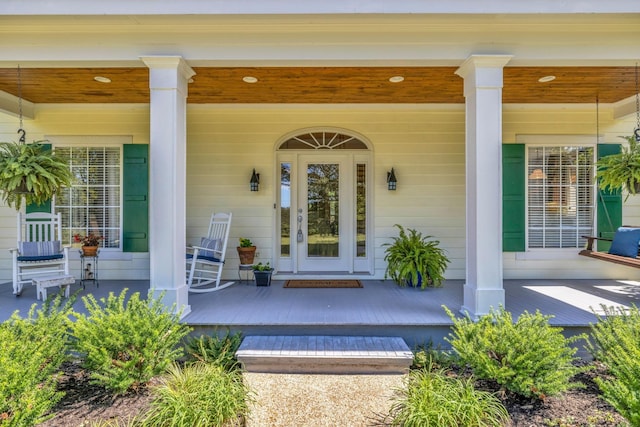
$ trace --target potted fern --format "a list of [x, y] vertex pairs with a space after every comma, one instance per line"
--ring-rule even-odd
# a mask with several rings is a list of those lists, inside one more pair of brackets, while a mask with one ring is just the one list
[[401, 225], [395, 224], [399, 231], [398, 237], [393, 237], [393, 243], [386, 243], [385, 255], [384, 259], [387, 263], [385, 274], [385, 280], [389, 277], [400, 286], [413, 286], [422, 288], [431, 287], [440, 287], [444, 278], [444, 273], [450, 262], [443, 249], [439, 247], [440, 242], [432, 239], [432, 236], [424, 236], [414, 229], [404, 229]]
[[61, 189], [72, 184], [72, 175], [65, 159], [56, 156], [50, 149], [45, 148], [41, 143], [37, 142], [30, 144], [10, 142], [0, 142], [0, 191], [5, 204], [19, 211], [23, 203], [28, 204], [42, 204], [61, 191]]
[[637, 194], [640, 190], [640, 144], [634, 136], [621, 136], [628, 142], [628, 146], [622, 146], [620, 153], [605, 156], [598, 160], [597, 164], [597, 171], [598, 185], [602, 190], [613, 191], [624, 188], [627, 192], [627, 196]]

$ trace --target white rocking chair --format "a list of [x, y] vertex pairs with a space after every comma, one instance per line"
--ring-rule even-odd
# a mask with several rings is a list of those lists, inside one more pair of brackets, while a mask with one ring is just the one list
[[189, 288], [189, 292], [198, 293], [203, 293], [216, 291], [231, 286], [235, 282], [220, 283], [222, 271], [224, 264], [232, 214], [230, 213], [214, 213], [211, 217], [207, 237], [201, 238], [200, 246], [187, 246], [186, 263], [187, 284]]
[[18, 213], [17, 224], [17, 248], [9, 249], [12, 255], [13, 273], [13, 293], [17, 296], [21, 295], [24, 283], [32, 283], [32, 279], [45, 276], [69, 275], [69, 246], [63, 247], [61, 241], [61, 214], [44, 213], [38, 212], [26, 214]]

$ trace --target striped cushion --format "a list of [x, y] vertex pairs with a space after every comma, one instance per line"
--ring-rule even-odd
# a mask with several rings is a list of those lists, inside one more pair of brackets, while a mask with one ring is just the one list
[[49, 256], [58, 255], [61, 253], [61, 241], [43, 241], [41, 242], [19, 242], [18, 247], [20, 255], [24, 257], [45, 257]]
[[221, 239], [211, 239], [202, 237], [200, 246], [204, 248], [211, 249], [209, 250], [203, 250], [199, 252], [199, 257], [208, 258], [215, 258], [216, 254], [213, 252], [220, 250], [221, 243]]

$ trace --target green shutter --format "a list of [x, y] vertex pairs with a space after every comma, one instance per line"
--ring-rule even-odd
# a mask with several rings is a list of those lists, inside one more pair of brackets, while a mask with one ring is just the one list
[[[621, 190], [607, 191], [597, 188], [597, 237], [613, 238], [615, 232], [622, 224], [622, 197]], [[597, 149], [597, 154], [598, 158], [612, 154], [616, 154], [620, 152], [621, 148], [621, 144], [598, 144]], [[597, 247], [598, 251], [608, 251], [611, 243], [604, 241], [597, 241], [598, 245]]]
[[525, 144], [502, 144], [503, 188], [502, 187], [503, 200], [503, 252], [520, 252], [525, 251], [526, 240], [525, 215], [526, 217], [525, 194], [525, 179], [526, 175], [525, 171], [526, 167], [525, 160]]
[[[26, 213], [43, 212], [48, 213], [52, 213], [51, 206], [51, 201], [50, 199], [40, 204], [31, 203], [26, 205]], [[52, 144], [41, 144], [45, 149], [52, 150]]]
[[149, 229], [148, 183], [149, 179], [148, 144], [128, 144], [123, 146], [123, 252], [148, 252], [149, 248], [148, 235]]

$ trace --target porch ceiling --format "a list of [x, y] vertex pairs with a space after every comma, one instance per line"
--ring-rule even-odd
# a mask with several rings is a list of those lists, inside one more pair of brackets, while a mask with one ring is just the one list
[[[240, 104], [249, 103], [315, 103], [319, 104], [342, 103], [362, 104], [367, 103], [464, 103], [463, 79], [454, 74], [457, 67], [435, 67], [195, 67], [196, 74], [189, 86], [188, 104], [225, 103]], [[504, 103], [594, 103], [597, 97], [601, 103], [614, 103], [635, 95], [636, 87], [634, 67], [568, 67], [564, 66], [546, 67], [514, 67], [505, 67], [503, 97]], [[149, 103], [148, 68], [21, 68], [22, 98], [34, 103]], [[0, 90], [18, 96], [17, 68], [0, 68]], [[549, 75], [557, 76], [555, 80], [541, 84], [537, 79]], [[249, 84], [242, 81], [243, 76], [252, 76], [258, 79], [257, 83]], [[112, 83], [99, 83], [94, 80], [95, 76], [109, 77]], [[404, 81], [400, 83], [388, 82], [391, 76], [404, 76]]]

